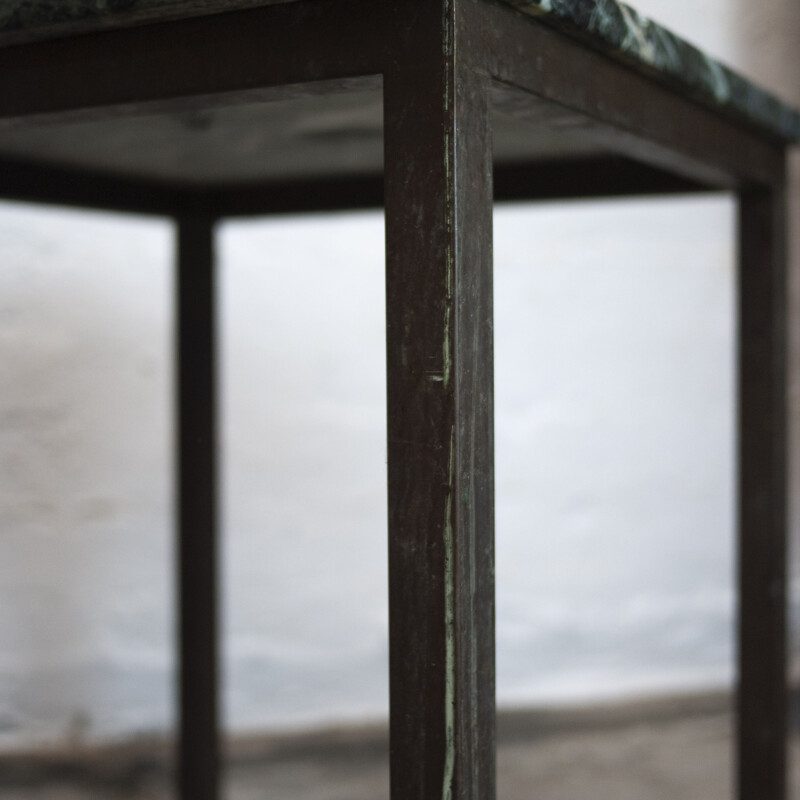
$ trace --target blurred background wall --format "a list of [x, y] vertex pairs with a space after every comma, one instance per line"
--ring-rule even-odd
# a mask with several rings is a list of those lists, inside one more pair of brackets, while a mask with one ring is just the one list
[[[498, 695], [503, 704], [569, 703], [636, 694], [730, 687], [733, 671], [733, 286], [735, 209], [729, 197], [505, 208], [496, 213], [498, 584]], [[165, 222], [5, 205], [0, 208], [0, 632], [0, 746], [19, 747], [167, 730], [172, 722], [171, 372], [171, 228]], [[225, 715], [229, 729], [240, 731], [378, 717], [387, 713], [382, 225], [379, 214], [230, 224], [221, 230], [224, 485]], [[800, 12], [795, 0], [771, 0], [754, 6], [737, 0], [647, 0], [636, 7], [800, 104]], [[792, 414], [800, 414], [796, 379]]]

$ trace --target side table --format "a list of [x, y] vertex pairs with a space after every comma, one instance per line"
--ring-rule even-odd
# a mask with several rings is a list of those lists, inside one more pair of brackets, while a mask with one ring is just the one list
[[738, 797], [742, 800], [786, 800], [786, 730], [787, 338], [785, 152], [800, 139], [800, 115], [694, 48], [612, 0], [0, 0], [0, 198], [172, 216], [178, 225], [177, 360], [180, 713], [179, 783], [182, 800], [215, 800], [218, 795], [217, 631], [217, 515], [214, 224], [223, 217], [385, 207], [386, 229], [390, 635], [391, 791], [393, 800], [492, 800], [495, 796], [495, 721], [493, 518], [492, 201], [726, 191], [739, 197], [738, 344]]

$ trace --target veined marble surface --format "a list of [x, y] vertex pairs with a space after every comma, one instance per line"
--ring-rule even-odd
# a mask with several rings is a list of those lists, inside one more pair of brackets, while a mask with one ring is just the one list
[[619, 59], [664, 80], [703, 101], [740, 116], [790, 141], [800, 141], [800, 114], [788, 105], [663, 27], [617, 0], [503, 0], [528, 15], [537, 17], [600, 48]]
[[[579, 38], [588, 44], [704, 102], [750, 122], [769, 134], [790, 141], [800, 141], [800, 114], [775, 97], [656, 23], [616, 0], [499, 0], [515, 7], [521, 12]], [[64, 35], [100, 25], [124, 25], [145, 20], [210, 13], [282, 2], [288, 0], [0, 0], [0, 45], [50, 36]]]

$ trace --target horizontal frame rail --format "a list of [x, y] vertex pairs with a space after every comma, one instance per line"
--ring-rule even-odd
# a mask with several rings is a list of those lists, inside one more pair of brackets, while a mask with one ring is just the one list
[[[494, 202], [539, 202], [574, 199], [597, 199], [615, 197], [672, 194], [686, 194], [709, 191], [708, 187], [658, 169], [616, 157], [520, 164], [499, 164], [494, 167]], [[269, 184], [250, 187], [236, 187], [208, 192], [202, 202], [203, 206], [219, 217], [249, 216], [375, 209], [382, 208], [384, 200], [383, 176]]]
[[[381, 32], [388, 22], [384, 4], [355, 0], [310, 0], [129, 28], [0, 49], [0, 126], [56, 119], [87, 119], [166, 108], [214, 105], [273, 98], [276, 88], [285, 96], [330, 91], [339, 82], [341, 90], [375, 85], [384, 63]], [[347, 18], [347, 26], [336, 24]]]
[[[530, 18], [508, 7], [481, 1], [463, 4], [475, 54], [462, 57], [475, 58], [495, 82], [495, 95], [510, 113], [526, 116], [525, 94], [551, 101], [576, 113], [576, 127], [610, 151], [627, 155], [723, 190], [751, 185], [776, 186], [782, 179], [784, 143], [770, 141], [750, 129], [641, 74], [542, 24], [530, 24]], [[524, 59], [519, 53], [536, 54]]]
[[189, 199], [181, 189], [151, 181], [126, 177], [114, 176], [71, 168], [29, 163], [0, 161], [0, 200], [29, 202], [97, 210], [171, 216], [185, 210]]
[[[384, 183], [382, 175], [279, 182], [196, 189], [135, 179], [34, 164], [0, 162], [0, 199], [69, 206], [90, 209], [170, 216], [190, 212], [201, 212], [216, 218], [379, 209], [384, 206]], [[559, 200], [686, 194], [710, 191], [709, 187], [659, 169], [618, 157], [612, 156], [525, 164], [498, 164], [494, 170], [495, 202], [543, 202]]]
[[[0, 127], [40, 120], [103, 117], [127, 113], [223, 104], [275, 97], [276, 90], [291, 94], [373, 87], [399, 63], [409, 63], [414, 47], [414, 20], [419, 14], [418, 0], [377, 3], [372, 0], [305, 0], [91, 34], [0, 49]], [[775, 185], [780, 169], [780, 147], [739, 122], [732, 120], [512, 9], [486, 0], [461, 0], [460, 7], [462, 47], [457, 56], [468, 67], [493, 79], [493, 94], [506, 99], [509, 108], [525, 116], [525, 94], [556, 103], [584, 118], [583, 131], [604, 147], [719, 189]]]

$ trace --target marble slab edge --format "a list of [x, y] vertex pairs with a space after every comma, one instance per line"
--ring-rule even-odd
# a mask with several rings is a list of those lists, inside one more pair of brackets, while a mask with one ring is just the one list
[[590, 45], [709, 106], [754, 126], [767, 134], [786, 142], [800, 142], [800, 114], [790, 106], [692, 45], [628, 6], [615, 0], [499, 0]]
[[[786, 104], [661, 26], [617, 0], [494, 0], [514, 7], [520, 12], [556, 28], [703, 103], [755, 127], [765, 134], [785, 142], [800, 142], [800, 114]], [[288, 0], [0, 0], [0, 46], [71, 34], [104, 27], [128, 25], [279, 3]]]

